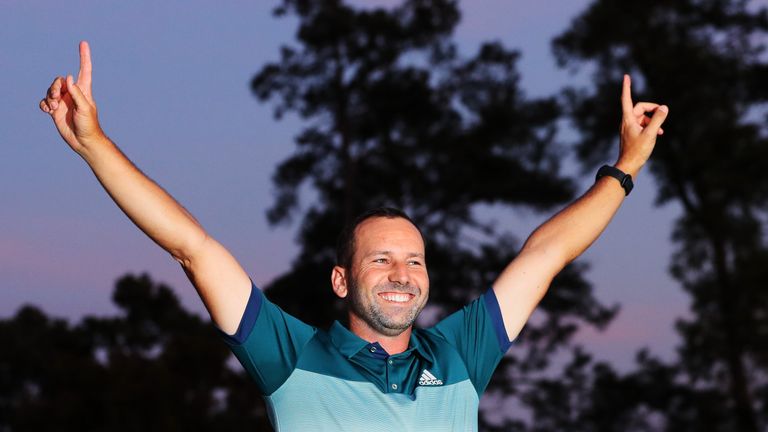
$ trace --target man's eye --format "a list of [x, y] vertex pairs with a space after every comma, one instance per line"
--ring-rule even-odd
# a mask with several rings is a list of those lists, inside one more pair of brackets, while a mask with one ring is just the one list
[[409, 264], [412, 265], [421, 265], [421, 262], [419, 261], [410, 261]]
[[378, 258], [374, 260], [374, 262], [384, 264], [382, 263], [386, 263], [388, 261], [384, 258]]

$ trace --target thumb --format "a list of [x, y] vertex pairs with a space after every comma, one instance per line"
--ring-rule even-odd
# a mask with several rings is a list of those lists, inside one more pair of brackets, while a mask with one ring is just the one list
[[666, 105], [661, 105], [655, 110], [653, 115], [647, 126], [643, 132], [655, 136], [657, 135], [663, 123], [667, 117], [669, 110]]
[[74, 82], [72, 75], [67, 75], [66, 81], [68, 94], [70, 94], [74, 103], [76, 109], [84, 109], [90, 107], [90, 105], [87, 100], [87, 99], [81, 90]]

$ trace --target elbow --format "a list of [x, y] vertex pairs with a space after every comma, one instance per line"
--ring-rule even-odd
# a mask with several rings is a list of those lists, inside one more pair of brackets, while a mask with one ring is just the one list
[[211, 239], [205, 232], [202, 232], [191, 237], [187, 241], [175, 248], [169, 251], [174, 260], [176, 260], [182, 267], [186, 269], [190, 268], [196, 256], [198, 256], [200, 252]]
[[187, 268], [189, 268], [190, 262], [190, 260], [186, 257], [185, 257], [180, 254], [171, 253], [172, 258], [179, 263], [182, 267]]

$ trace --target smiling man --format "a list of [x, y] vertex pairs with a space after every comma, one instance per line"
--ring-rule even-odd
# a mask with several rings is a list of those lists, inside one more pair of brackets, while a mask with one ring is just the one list
[[88, 43], [80, 42], [81, 67], [76, 83], [72, 76], [55, 78], [39, 108], [50, 115], [63, 140], [86, 162], [114, 202], [146, 234], [180, 263], [227, 343], [254, 380], [267, 403], [271, 423], [278, 431], [476, 431], [479, 399], [497, 365], [545, 293], [556, 273], [579, 255], [600, 235], [632, 188], [632, 179], [649, 158], [668, 112], [667, 106], [644, 102], [632, 104], [629, 77], [625, 75], [621, 98], [622, 116], [619, 157], [615, 165], [600, 168], [594, 185], [583, 195], [534, 231], [519, 253], [483, 295], [429, 329], [414, 328], [413, 323], [427, 301], [430, 290], [424, 241], [418, 228], [404, 212], [386, 207], [366, 212], [343, 231], [339, 241], [336, 266], [331, 270], [331, 287], [338, 296], [347, 299], [349, 328], [336, 321], [328, 331], [314, 328], [281, 310], [263, 295], [230, 252], [208, 234], [181, 205], [137, 168], [101, 130], [91, 89], [91, 57]]
[[370, 430], [375, 431], [396, 430], [417, 431], [476, 430], [479, 399], [496, 366], [510, 344], [493, 289], [430, 329], [413, 328], [414, 321], [427, 302], [429, 287], [424, 242], [420, 231], [404, 212], [391, 208], [377, 208], [362, 214], [341, 233], [337, 250], [337, 263], [330, 274], [333, 290], [340, 297], [347, 299], [349, 328], [336, 321], [328, 331], [317, 330], [288, 315], [253, 288], [239, 327], [234, 335], [223, 335], [237, 357], [255, 379], [270, 408], [270, 418], [276, 430]]

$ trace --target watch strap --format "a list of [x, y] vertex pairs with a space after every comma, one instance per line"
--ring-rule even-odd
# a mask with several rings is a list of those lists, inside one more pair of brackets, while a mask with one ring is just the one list
[[596, 181], [605, 176], [609, 176], [614, 178], [618, 180], [620, 184], [625, 191], [625, 196], [628, 196], [634, 186], [631, 175], [625, 173], [619, 169], [615, 167], [608, 165], [603, 165], [597, 172], [596, 177]]

